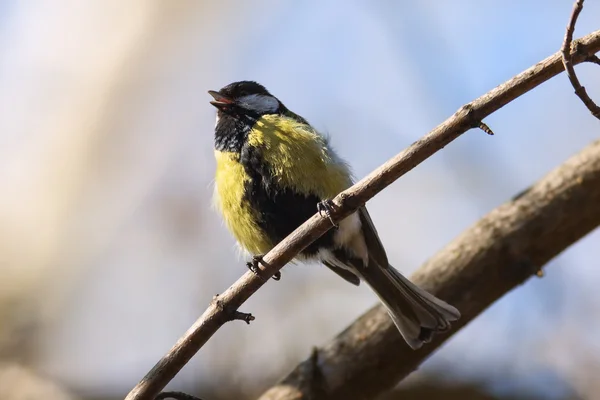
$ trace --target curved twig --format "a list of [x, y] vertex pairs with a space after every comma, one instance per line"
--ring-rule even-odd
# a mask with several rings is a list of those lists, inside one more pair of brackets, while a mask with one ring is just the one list
[[[571, 48], [576, 23], [579, 15], [583, 8], [584, 0], [576, 0], [574, 5], [566, 31], [565, 36], [561, 50], [562, 57], [562, 61], [568, 77], [575, 91], [575, 93], [589, 110], [596, 118], [600, 119], [600, 107], [594, 103], [587, 93], [586, 89], [580, 83], [575, 71], [572, 59], [574, 54], [578, 52], [577, 46], [573, 46], [573, 52]], [[600, 60], [594, 55], [590, 55], [586, 61], [596, 63], [600, 65]]]
[[[483, 119], [500, 108], [563, 71], [560, 53], [556, 53], [470, 103], [460, 108], [456, 113], [425, 136], [375, 170], [356, 184], [333, 199], [336, 209], [334, 220], [338, 221], [346, 217], [386, 187], [471, 128], [478, 127]], [[248, 271], [219, 297], [221, 308], [214, 301], [202, 315], [132, 390], [125, 400], [152, 400], [224, 323], [230, 320], [231, 310], [236, 310], [266, 282], [261, 277], [271, 277], [308, 245], [326, 232], [332, 225], [329, 219], [317, 213], [265, 255], [260, 265], [260, 276]], [[596, 31], [577, 41], [581, 50], [573, 58], [573, 63], [583, 62], [590, 55], [600, 51], [600, 31]]]

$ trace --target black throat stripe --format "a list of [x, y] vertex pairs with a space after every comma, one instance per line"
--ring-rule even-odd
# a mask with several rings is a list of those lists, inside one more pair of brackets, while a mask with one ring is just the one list
[[[317, 205], [322, 199], [313, 194], [301, 194], [290, 188], [280, 187], [274, 180], [270, 172], [269, 165], [265, 164], [261, 156], [260, 149], [246, 144], [242, 148], [240, 160], [250, 178], [244, 188], [244, 196], [242, 200], [242, 206], [250, 207], [255, 213], [259, 227], [264, 231], [274, 244], [278, 243], [317, 212]], [[319, 248], [333, 246], [333, 228], [305, 249], [301, 254], [308, 256], [316, 254]]]
[[232, 110], [230, 115], [223, 112], [219, 112], [219, 120], [215, 129], [215, 149], [220, 151], [240, 153], [250, 131], [260, 116], [246, 113], [242, 113], [236, 114], [236, 110]]

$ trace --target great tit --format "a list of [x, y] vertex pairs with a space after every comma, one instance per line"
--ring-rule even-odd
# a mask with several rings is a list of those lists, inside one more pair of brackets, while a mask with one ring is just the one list
[[[208, 91], [214, 100], [210, 102], [217, 110], [214, 142], [215, 146], [216, 170], [214, 201], [221, 213], [228, 228], [242, 247], [258, 259], [324, 206], [327, 201], [352, 185], [352, 179], [348, 164], [337, 155], [326, 138], [317, 132], [305, 119], [291, 111], [262, 85], [252, 81], [240, 81], [229, 84], [218, 91]], [[448, 330], [451, 322], [461, 317], [457, 309], [415, 285], [389, 264], [387, 256], [367, 209], [363, 206], [306, 248], [297, 258], [301, 261], [318, 260], [348, 282], [358, 286], [362, 279], [370, 286], [384, 305], [400, 333], [411, 348], [417, 349], [431, 340], [435, 333]]]

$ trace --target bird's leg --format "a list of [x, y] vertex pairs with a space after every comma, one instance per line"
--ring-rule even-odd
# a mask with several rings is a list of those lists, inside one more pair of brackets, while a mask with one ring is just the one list
[[[250, 271], [252, 271], [254, 274], [259, 275], [260, 270], [258, 264], [263, 262], [263, 255], [254, 255], [251, 261], [247, 262], [246, 265]], [[272, 277], [272, 279], [278, 281], [281, 279], [281, 275], [280, 271], [277, 271]]]
[[332, 213], [334, 212], [335, 205], [331, 199], [327, 199], [317, 203], [317, 211], [322, 218], [324, 214], [330, 221], [335, 228], [338, 228], [338, 224], [336, 224], [332, 217]]

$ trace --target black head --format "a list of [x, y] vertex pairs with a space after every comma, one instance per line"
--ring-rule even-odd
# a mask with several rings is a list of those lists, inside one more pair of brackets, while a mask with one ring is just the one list
[[269, 93], [265, 87], [253, 81], [240, 81], [229, 84], [218, 91], [207, 91], [215, 99], [209, 103], [216, 107], [220, 112], [231, 115], [260, 115], [281, 113], [285, 108], [281, 102], [275, 97]]
[[215, 147], [219, 150], [239, 152], [249, 132], [260, 117], [269, 114], [277, 114], [292, 118], [300, 123], [309, 124], [306, 120], [288, 109], [274, 96], [270, 94], [264, 86], [252, 81], [240, 81], [229, 84], [218, 91], [207, 91], [215, 99], [209, 102], [218, 109], [215, 130]]

